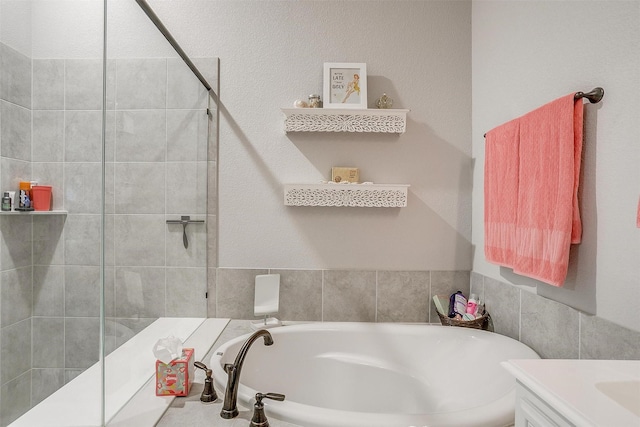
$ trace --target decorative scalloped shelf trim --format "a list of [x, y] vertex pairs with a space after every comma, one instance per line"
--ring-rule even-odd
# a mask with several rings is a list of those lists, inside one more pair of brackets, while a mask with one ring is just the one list
[[289, 206], [336, 206], [359, 207], [407, 207], [407, 194], [409, 185], [391, 184], [284, 184], [284, 205]]
[[361, 110], [347, 109], [301, 108], [281, 108], [285, 116], [285, 132], [367, 132], [390, 133], [403, 134], [406, 129], [406, 114], [411, 110], [405, 109], [365, 109]]

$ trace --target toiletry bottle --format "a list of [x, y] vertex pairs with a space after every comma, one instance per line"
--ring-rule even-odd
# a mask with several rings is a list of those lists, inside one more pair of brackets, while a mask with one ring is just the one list
[[2, 199], [1, 208], [2, 211], [11, 211], [11, 199], [9, 193], [10, 192], [4, 192], [4, 195]]
[[464, 314], [466, 309], [467, 301], [466, 297], [463, 295], [461, 291], [458, 291], [453, 294], [450, 297], [449, 315], [447, 316], [450, 318], [462, 319], [462, 315]]
[[467, 302], [466, 311], [466, 313], [471, 314], [474, 316], [476, 315], [478, 302], [477, 301], [477, 295], [472, 293], [469, 298]]
[[33, 210], [31, 203], [31, 187], [30, 182], [25, 181], [21, 181], [19, 185], [19, 197], [18, 206], [15, 210], [29, 211]]

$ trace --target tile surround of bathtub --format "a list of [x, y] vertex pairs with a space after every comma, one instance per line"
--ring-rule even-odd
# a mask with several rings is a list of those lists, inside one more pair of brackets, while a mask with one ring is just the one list
[[216, 281], [209, 280], [209, 290], [216, 289], [215, 305], [210, 300], [208, 315], [241, 319], [253, 319], [253, 304], [255, 276], [259, 274], [280, 274], [280, 311], [277, 316], [280, 320], [299, 321], [340, 321], [391, 322], [426, 322], [433, 308], [430, 296], [432, 292], [439, 293], [467, 289], [469, 285], [469, 271], [374, 271], [340, 270], [241, 269], [217, 268]]
[[475, 273], [471, 273], [472, 290], [480, 295], [484, 294], [487, 307], [491, 314], [496, 332], [518, 339], [529, 346], [544, 358], [593, 359], [626, 360], [636, 360], [640, 358], [640, 333], [598, 317], [582, 313], [573, 308], [504, 282]]

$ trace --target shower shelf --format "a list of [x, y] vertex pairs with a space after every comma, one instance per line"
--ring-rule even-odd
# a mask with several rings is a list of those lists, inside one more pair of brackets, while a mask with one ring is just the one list
[[35, 215], [39, 216], [44, 215], [67, 215], [68, 211], [64, 210], [39, 211], [0, 211], [0, 215], [18, 216], [19, 215], [28, 216]]
[[332, 184], [318, 183], [316, 184], [284, 184], [284, 205], [289, 206], [336, 206], [359, 207], [407, 207], [407, 193], [409, 185], [403, 184]]
[[406, 115], [411, 110], [405, 109], [346, 109], [304, 108], [280, 108], [286, 117], [284, 124], [284, 132], [326, 132], [393, 133], [400, 134], [406, 131]]

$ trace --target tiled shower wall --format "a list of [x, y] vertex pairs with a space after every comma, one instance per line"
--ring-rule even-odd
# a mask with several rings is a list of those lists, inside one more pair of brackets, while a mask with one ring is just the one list
[[[102, 168], [102, 61], [93, 59], [30, 59], [1, 44], [0, 61], [1, 190], [17, 188], [17, 181], [34, 179], [53, 186], [54, 208], [66, 210], [68, 215], [48, 216], [14, 215], [0, 217], [1, 248], [0, 304], [2, 334], [0, 338], [0, 426], [7, 424], [98, 360], [99, 336], [100, 220]], [[184, 248], [182, 225], [166, 225], [166, 220], [188, 215], [193, 219], [206, 219], [207, 167], [215, 168], [215, 149], [208, 153], [208, 94], [180, 59], [116, 59], [108, 62], [106, 142], [105, 309], [108, 316], [106, 350], [111, 351], [160, 316], [206, 316], [207, 225], [195, 224], [187, 226], [188, 249]], [[198, 59], [197, 64], [210, 81], [217, 81], [217, 59]]]

